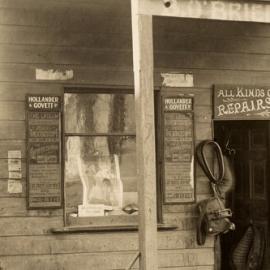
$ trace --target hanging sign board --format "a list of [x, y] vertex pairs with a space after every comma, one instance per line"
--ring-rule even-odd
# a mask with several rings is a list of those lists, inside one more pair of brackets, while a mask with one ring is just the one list
[[59, 96], [47, 95], [28, 95], [26, 107], [27, 109], [27, 183], [28, 205], [28, 209], [43, 208], [60, 208], [62, 205], [62, 192], [61, 169], [61, 104]]
[[270, 119], [270, 87], [255, 86], [235, 85], [215, 85], [214, 90], [213, 102], [214, 104], [214, 119], [221, 120], [265, 120]]
[[162, 97], [163, 117], [162, 116], [163, 144], [164, 151], [163, 156], [163, 196], [165, 204], [176, 203], [186, 203], [195, 201], [194, 176], [194, 138], [193, 131], [194, 127], [193, 122], [193, 98], [188, 96], [166, 96], [168, 95]]

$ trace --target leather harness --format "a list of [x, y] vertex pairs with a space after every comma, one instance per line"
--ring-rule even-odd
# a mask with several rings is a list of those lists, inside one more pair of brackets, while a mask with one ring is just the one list
[[[199, 216], [197, 224], [197, 241], [199, 245], [204, 245], [207, 234], [216, 235], [227, 232], [230, 230], [235, 230], [235, 225], [228, 219], [233, 216], [231, 209], [225, 208], [225, 203], [222, 198], [221, 193], [218, 186], [222, 183], [225, 173], [224, 161], [222, 151], [218, 143], [214, 141], [210, 140], [206, 140], [199, 144], [196, 150], [196, 154], [197, 160], [200, 166], [208, 178], [211, 184], [211, 188], [214, 195], [208, 199], [202, 201], [198, 203]], [[216, 177], [211, 170], [206, 158], [206, 148], [212, 148], [214, 152], [218, 162], [218, 174]]]

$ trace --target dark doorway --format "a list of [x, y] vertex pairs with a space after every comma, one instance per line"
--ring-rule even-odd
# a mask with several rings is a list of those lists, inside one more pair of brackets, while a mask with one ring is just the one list
[[[233, 211], [233, 221], [236, 225], [236, 230], [226, 235], [222, 236], [221, 242], [222, 252], [222, 270], [231, 270], [229, 254], [236, 242], [240, 239], [248, 225], [251, 223], [255, 224], [263, 228], [266, 240], [268, 243], [269, 213], [269, 168], [269, 121], [215, 121], [214, 126], [215, 139], [223, 148], [228, 147], [235, 150], [235, 154], [231, 157], [233, 160], [235, 175], [235, 186], [226, 203]], [[269, 249], [267, 246], [265, 256], [264, 270], [270, 269]]]

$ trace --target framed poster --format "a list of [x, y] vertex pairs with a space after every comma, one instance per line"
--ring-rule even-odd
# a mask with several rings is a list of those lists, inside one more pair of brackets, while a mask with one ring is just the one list
[[216, 120], [270, 120], [270, 87], [259, 86], [237, 85], [215, 85], [214, 88], [213, 98], [214, 118]]
[[164, 95], [162, 98], [162, 122], [163, 144], [163, 179], [162, 183], [163, 189], [163, 200], [165, 204], [188, 203], [195, 201], [194, 174], [194, 137], [193, 104], [193, 98], [189, 96], [170, 96]]
[[48, 95], [27, 95], [26, 99], [27, 117], [27, 204], [29, 209], [52, 208], [60, 208], [62, 205], [62, 184], [61, 161], [61, 100], [60, 96]]

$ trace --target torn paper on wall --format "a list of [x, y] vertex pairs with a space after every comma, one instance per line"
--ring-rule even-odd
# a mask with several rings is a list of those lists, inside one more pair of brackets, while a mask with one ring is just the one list
[[13, 158], [12, 159], [8, 159], [8, 171], [19, 171], [20, 173], [21, 169], [21, 159], [17, 159]]
[[161, 73], [161, 75], [163, 79], [162, 85], [168, 87], [193, 87], [194, 85], [193, 78], [193, 74], [173, 73]]
[[22, 193], [23, 189], [22, 187], [22, 183], [20, 181], [14, 180], [8, 180], [8, 193]]
[[22, 155], [21, 156], [21, 151], [19, 150], [12, 150], [8, 151], [8, 159], [21, 159]]
[[17, 171], [11, 171], [7, 172], [9, 173], [9, 179], [22, 179], [22, 173]]
[[51, 69], [45, 70], [36, 68], [36, 80], [69, 80], [73, 79], [74, 73], [73, 75], [73, 70], [57, 70]]

